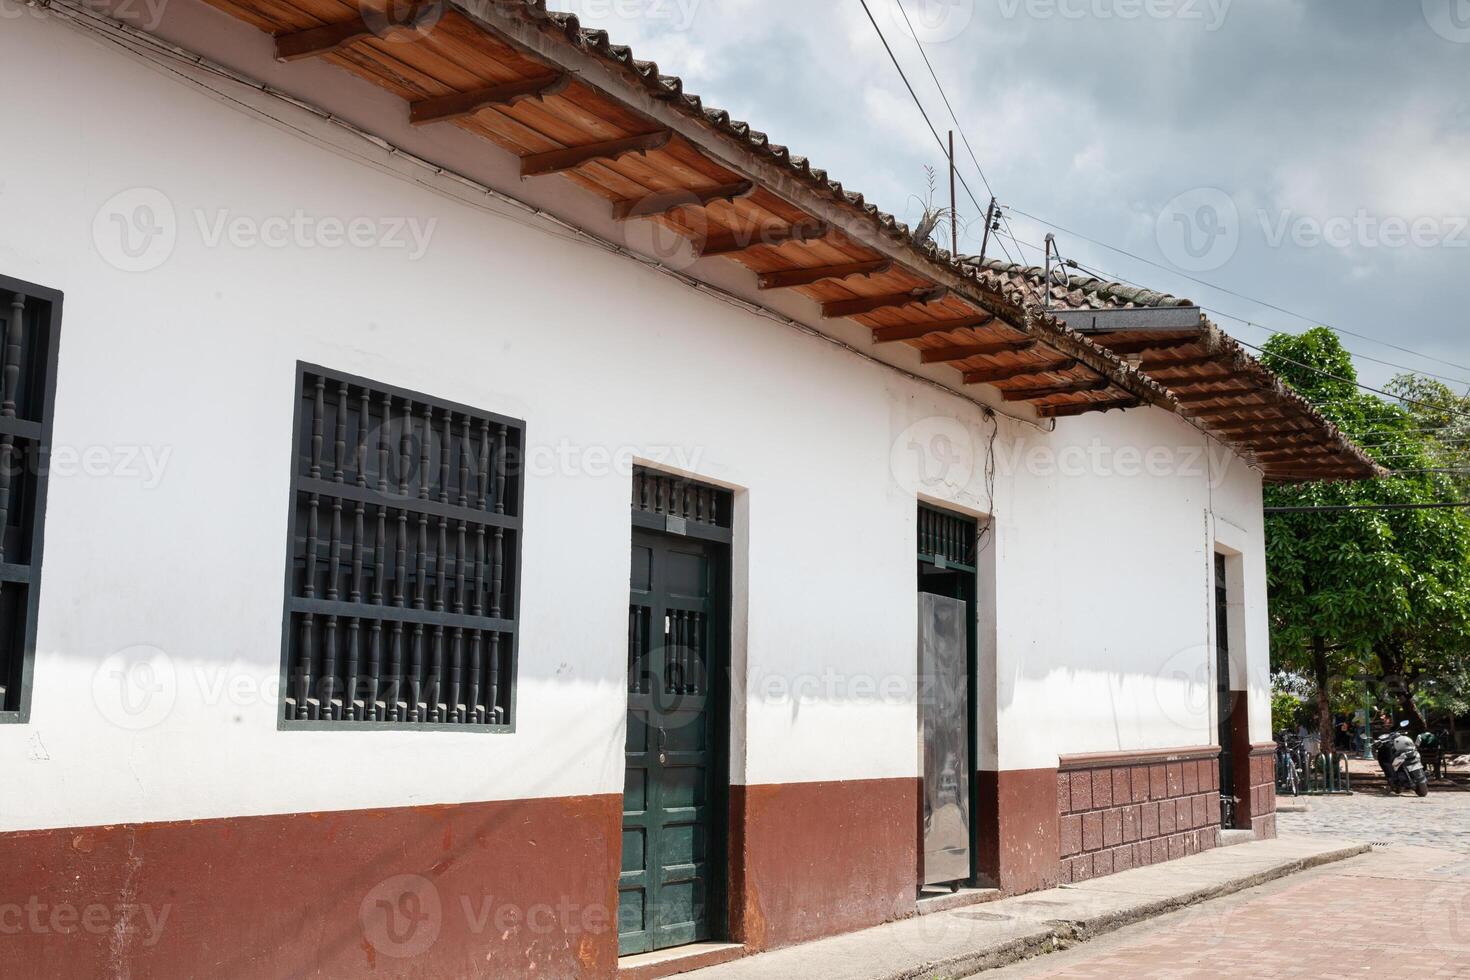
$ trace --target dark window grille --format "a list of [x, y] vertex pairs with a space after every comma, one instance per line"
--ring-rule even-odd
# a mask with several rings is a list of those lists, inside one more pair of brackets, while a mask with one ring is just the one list
[[0, 722], [28, 721], [49, 458], [62, 297], [59, 292], [0, 276]]
[[696, 525], [727, 529], [732, 526], [733, 496], [730, 491], [683, 477], [661, 473], [641, 466], [634, 469], [631, 502], [633, 511], [645, 515], [654, 515]]
[[971, 518], [940, 510], [921, 504], [918, 510], [918, 552], [921, 559], [932, 562], [936, 559], [943, 560], [935, 563], [973, 570], [975, 566], [978, 541], [977, 522]]
[[519, 583], [522, 422], [361, 379], [303, 365], [299, 377], [283, 663], [283, 725], [290, 727], [415, 727], [508, 730], [513, 726]]

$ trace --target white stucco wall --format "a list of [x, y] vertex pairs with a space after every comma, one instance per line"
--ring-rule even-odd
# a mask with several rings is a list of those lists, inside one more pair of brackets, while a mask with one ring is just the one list
[[[1253, 678], [1265, 678], [1266, 636], [1258, 477], [1236, 459], [1216, 487], [1200, 469], [1128, 478], [1087, 465], [1079, 476], [1050, 475], [1024, 452], [1078, 446], [1205, 447], [1196, 430], [1153, 408], [1063, 421], [1053, 432], [1002, 420], [993, 504], [982, 464], [991, 429], [976, 405], [519, 216], [505, 217], [382, 170], [402, 167], [351, 143], [355, 158], [317, 143], [349, 144], [305, 114], [284, 114], [315, 143], [216, 100], [38, 13], [11, 20], [0, 34], [0, 79], [12, 92], [46, 78], [45, 98], [11, 99], [0, 221], [0, 273], [66, 291], [53, 441], [60, 451], [100, 449], [115, 465], [51, 475], [31, 722], [0, 726], [0, 764], [9, 785], [0, 830], [622, 791], [628, 532], [626, 475], [595, 475], [602, 454], [628, 451], [737, 489], [735, 672], [745, 691], [736, 706], [732, 778], [751, 783], [914, 776], [914, 522], [918, 494], [995, 516], [994, 603], [985, 614], [997, 698], [983, 709], [981, 765], [1054, 766], [1058, 753], [1212, 742], [1209, 696], [1199, 713], [1190, 684], [1156, 675], [1209, 662], [1211, 528], [1228, 521], [1232, 548], [1243, 552], [1245, 648]], [[517, 732], [278, 732], [276, 722], [294, 371], [300, 359], [526, 420], [533, 466], [526, 483]], [[300, 210], [313, 217], [433, 220], [428, 248], [279, 248], [206, 241], [221, 212], [255, 222]], [[139, 188], [161, 191], [178, 224], [170, 258], [150, 271], [120, 271], [93, 223], [115, 195]], [[116, 673], [141, 646], [157, 650], [160, 673], [124, 707]], [[121, 467], [129, 452], [162, 465]], [[936, 433], [960, 455], [934, 455]]]

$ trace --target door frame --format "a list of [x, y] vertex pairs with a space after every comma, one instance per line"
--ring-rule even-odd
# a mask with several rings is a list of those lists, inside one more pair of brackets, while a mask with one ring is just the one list
[[[731, 852], [731, 785], [730, 761], [731, 725], [733, 580], [732, 576], [733, 516], [732, 495], [729, 490], [640, 467], [637, 475], [673, 480], [724, 496], [723, 522], [712, 523], [679, 514], [668, 506], [640, 508], [636, 481], [628, 540], [628, 559], [640, 532], [672, 540], [684, 539], [701, 541], [710, 551], [710, 594], [712, 602], [707, 667], [709, 690], [706, 696], [707, 725], [711, 743], [708, 840], [706, 914], [710, 936], [697, 942], [727, 941], [734, 933], [730, 897], [736, 889], [734, 856]], [[614, 888], [620, 883], [622, 842], [620, 831]], [[629, 704], [625, 662], [624, 715], [626, 720]], [[615, 940], [620, 941], [618, 909], [614, 909]], [[654, 952], [682, 947], [657, 947]]]

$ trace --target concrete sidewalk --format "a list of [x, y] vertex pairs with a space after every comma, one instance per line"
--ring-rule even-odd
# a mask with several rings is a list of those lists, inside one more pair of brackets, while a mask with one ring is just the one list
[[1065, 947], [1151, 917], [1258, 885], [1305, 869], [1368, 852], [1369, 845], [1318, 837], [1297, 837], [1236, 845], [1076, 884], [934, 914], [924, 915], [850, 934], [778, 950], [683, 974], [690, 980], [790, 980], [797, 977], [830, 980], [951, 980]]

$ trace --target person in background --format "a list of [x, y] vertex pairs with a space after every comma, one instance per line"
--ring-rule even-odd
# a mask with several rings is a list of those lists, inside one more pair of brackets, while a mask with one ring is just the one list
[[1340, 720], [1337, 726], [1334, 737], [1334, 750], [1341, 752], [1347, 752], [1352, 749], [1353, 738], [1349, 723], [1345, 720]]

